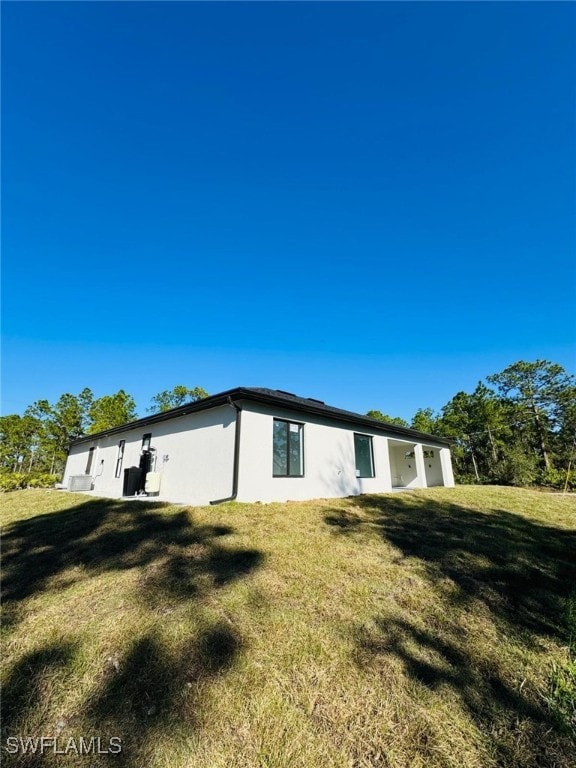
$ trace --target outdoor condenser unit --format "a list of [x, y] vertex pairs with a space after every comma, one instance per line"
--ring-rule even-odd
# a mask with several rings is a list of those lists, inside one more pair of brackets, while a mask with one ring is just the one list
[[80, 475], [70, 476], [68, 480], [68, 491], [88, 491], [92, 490], [92, 475]]

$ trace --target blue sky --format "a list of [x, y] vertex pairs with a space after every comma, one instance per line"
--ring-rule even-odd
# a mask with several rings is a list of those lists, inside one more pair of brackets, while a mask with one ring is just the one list
[[374, 407], [409, 419], [418, 407], [440, 408], [459, 390], [471, 391], [479, 380], [517, 360], [551, 359], [575, 373], [576, 218], [576, 116], [575, 5], [560, 3], [2, 3], [3, 275], [3, 412], [19, 412], [35, 400], [90, 386], [98, 396], [123, 388], [133, 394], [143, 415], [152, 394], [180, 383], [216, 392], [239, 385], [277, 387], [362, 412]]

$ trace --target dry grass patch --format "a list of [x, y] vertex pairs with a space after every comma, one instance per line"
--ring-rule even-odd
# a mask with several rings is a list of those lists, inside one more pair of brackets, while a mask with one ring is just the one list
[[[576, 581], [576, 504], [573, 498], [510, 489], [465, 487], [311, 502], [192, 509], [144, 502], [111, 501], [64, 493], [32, 491], [4, 495], [4, 578], [3, 745], [7, 736], [59, 736], [61, 743], [79, 735], [122, 738], [120, 755], [45, 755], [41, 765], [215, 768], [376, 768], [497, 768], [562, 768], [574, 765], [574, 745], [569, 723], [549, 696], [553, 664], [566, 665], [570, 651], [564, 608]], [[39, 756], [4, 755], [6, 765], [36, 766]]]

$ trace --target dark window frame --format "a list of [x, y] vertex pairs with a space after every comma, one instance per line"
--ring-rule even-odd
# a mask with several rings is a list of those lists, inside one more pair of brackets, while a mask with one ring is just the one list
[[90, 447], [87, 459], [87, 461], [84, 475], [90, 475], [94, 458], [95, 452], [95, 447], [93, 446], [94, 447]]
[[[374, 457], [373, 440], [373, 436], [363, 433], [358, 433], [354, 432], [354, 440], [355, 462], [356, 478], [372, 478], [376, 477], [376, 471]], [[371, 470], [371, 474], [368, 475], [364, 474], [357, 474], [361, 471], [358, 468], [358, 455], [356, 445], [356, 438], [361, 438], [368, 439], [369, 443], [369, 450]]]
[[115, 478], [120, 478], [121, 476], [122, 467], [125, 449], [126, 440], [120, 440], [118, 446], [118, 451], [115, 469]]
[[[274, 473], [274, 450], [273, 453], [273, 459], [272, 476], [275, 478], [301, 478], [305, 476], [305, 464], [304, 441], [304, 423], [287, 419], [273, 417], [273, 431], [275, 423], [282, 423], [287, 425], [287, 433], [288, 437], [286, 445], [286, 473]], [[300, 437], [300, 474], [290, 474], [290, 425], [298, 426], [298, 433]]]

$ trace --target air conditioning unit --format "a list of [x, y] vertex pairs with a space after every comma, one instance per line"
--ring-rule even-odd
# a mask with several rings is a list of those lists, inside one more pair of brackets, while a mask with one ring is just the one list
[[150, 496], [154, 495], [158, 495], [160, 491], [161, 477], [161, 473], [157, 472], [148, 472], [146, 475], [145, 488], [145, 492]]
[[70, 476], [68, 480], [68, 491], [88, 491], [92, 490], [92, 476], [83, 474], [85, 475], [80, 475]]

